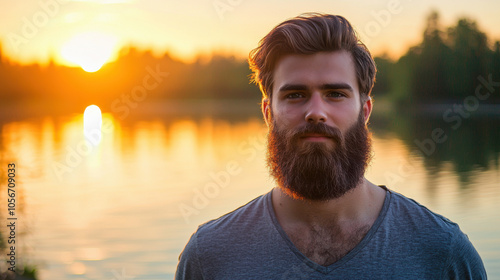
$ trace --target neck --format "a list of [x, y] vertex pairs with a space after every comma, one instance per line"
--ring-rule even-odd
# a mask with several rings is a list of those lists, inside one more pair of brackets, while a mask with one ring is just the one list
[[272, 194], [272, 200], [275, 213], [281, 225], [288, 224], [299, 224], [307, 226], [340, 226], [353, 223], [358, 224], [373, 223], [378, 216], [383, 204], [385, 197], [385, 191], [364, 178], [358, 186], [341, 197], [326, 201], [301, 200], [295, 199], [283, 192], [281, 188], [274, 188]]

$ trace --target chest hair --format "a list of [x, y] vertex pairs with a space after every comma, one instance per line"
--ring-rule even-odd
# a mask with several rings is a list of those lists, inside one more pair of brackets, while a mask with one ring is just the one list
[[326, 228], [314, 227], [291, 229], [285, 230], [292, 242], [298, 250], [311, 260], [318, 264], [325, 266], [331, 265], [346, 255], [359, 244], [369, 230], [371, 225], [364, 225], [351, 229], [347, 230], [338, 226]]

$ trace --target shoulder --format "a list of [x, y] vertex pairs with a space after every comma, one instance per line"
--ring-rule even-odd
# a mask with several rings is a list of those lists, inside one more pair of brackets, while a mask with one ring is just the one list
[[463, 234], [457, 224], [443, 216], [435, 213], [414, 200], [389, 189], [381, 216], [382, 220], [379, 224], [376, 237], [378, 242], [382, 242], [390, 244], [391, 250], [404, 255], [410, 254], [424, 261], [430, 257], [442, 260], [446, 259], [451, 245], [452, 237], [457, 234]]
[[246, 232], [249, 227], [254, 227], [262, 223], [263, 219], [267, 217], [268, 213], [267, 205], [267, 201], [269, 194], [262, 195], [252, 200], [246, 204], [216, 219], [211, 220], [199, 226], [197, 233], [198, 237], [203, 239], [208, 238], [210, 239], [229, 235], [233, 235], [239, 232]]
[[445, 261], [442, 279], [448, 278], [449, 279], [487, 279], [485, 268], [481, 258], [476, 250], [468, 238], [466, 234], [457, 234], [452, 237], [452, 240], [450, 246], [450, 253], [446, 262]]
[[432, 211], [425, 206], [412, 199], [394, 191], [390, 191], [391, 195], [391, 199], [388, 214], [391, 219], [397, 219], [406, 226], [414, 228], [418, 231], [431, 231], [437, 233], [443, 233], [450, 236], [460, 231], [458, 224], [443, 216]]
[[430, 210], [426, 207], [414, 200], [396, 192], [390, 191], [390, 202], [388, 212], [386, 218], [386, 223], [394, 235], [404, 240], [414, 246], [418, 246], [427, 253], [434, 252], [439, 252], [444, 255], [449, 250], [453, 240], [456, 235], [464, 235], [458, 224], [445, 217]]
[[391, 199], [387, 217], [392, 220], [388, 223], [399, 231], [397, 235], [406, 242], [415, 247], [419, 247], [419, 252], [427, 255], [431, 255], [442, 261], [441, 267], [443, 268], [443, 279], [463, 279], [464, 277], [470, 279], [486, 279], [486, 273], [481, 259], [479, 255], [465, 233], [463, 233], [458, 224], [445, 217], [430, 210], [416, 201], [401, 194], [391, 191]]
[[[270, 193], [269, 193], [256, 198], [244, 205], [216, 219], [207, 222], [199, 226], [197, 230], [191, 237], [180, 256], [180, 259], [177, 271], [178, 275], [192, 274], [197, 271], [202, 275], [219, 267], [232, 258], [236, 258], [239, 252], [252, 250], [252, 246], [260, 241], [272, 225], [268, 212], [267, 200]], [[198, 277], [179, 277], [179, 279], [195, 279]]]

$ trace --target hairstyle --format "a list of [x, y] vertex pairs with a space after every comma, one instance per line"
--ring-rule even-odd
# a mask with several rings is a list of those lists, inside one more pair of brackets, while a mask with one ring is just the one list
[[279, 59], [286, 55], [293, 54], [314, 54], [320, 52], [325, 52], [343, 50], [348, 51], [352, 56], [355, 65], [358, 85], [362, 101], [366, 99], [370, 94], [375, 81], [376, 68], [375, 63], [367, 47], [360, 41], [351, 24], [343, 16], [315, 13], [307, 13], [285, 21], [274, 28], [259, 42], [259, 46], [250, 52], [249, 61], [250, 68], [253, 72], [252, 77], [252, 81], [259, 85], [264, 98], [271, 98], [274, 79], [273, 71]]

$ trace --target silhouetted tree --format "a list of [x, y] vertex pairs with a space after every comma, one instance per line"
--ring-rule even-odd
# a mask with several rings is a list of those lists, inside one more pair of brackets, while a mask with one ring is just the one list
[[469, 95], [474, 94], [474, 90], [478, 81], [477, 79], [479, 75], [488, 75], [488, 61], [490, 57], [491, 50], [488, 48], [486, 35], [482, 32], [478, 30], [476, 22], [463, 18], [458, 21], [457, 25], [448, 29], [448, 44], [452, 51], [452, 57], [450, 66], [447, 70], [448, 77], [448, 90], [450, 95], [457, 99], [462, 99]]
[[447, 80], [447, 72], [449, 69], [449, 57], [451, 52], [444, 42], [442, 36], [440, 29], [439, 16], [437, 12], [432, 12], [427, 19], [427, 25], [424, 32], [423, 41], [419, 47], [413, 50], [418, 57], [415, 61], [413, 75], [410, 86], [413, 100], [421, 104], [427, 103], [431, 100], [441, 99], [448, 95]]
[[393, 63], [385, 54], [384, 56], [374, 58], [377, 68], [376, 82], [372, 91], [372, 94], [376, 97], [382, 97], [388, 95], [391, 90], [391, 79], [392, 73]]
[[[500, 41], [496, 41], [494, 46], [494, 50], [491, 57], [490, 65], [489, 70], [492, 74], [493, 78], [492, 80], [497, 82], [500, 81]], [[500, 95], [496, 95], [499, 96], [500, 96]]]

